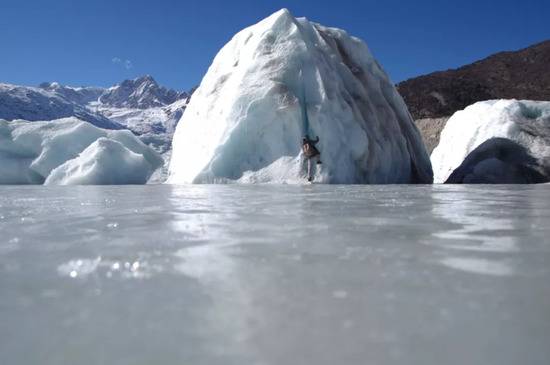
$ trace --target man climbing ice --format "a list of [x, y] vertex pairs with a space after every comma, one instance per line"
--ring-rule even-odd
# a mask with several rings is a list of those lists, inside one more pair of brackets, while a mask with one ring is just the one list
[[315, 160], [317, 164], [321, 164], [320, 157], [320, 151], [314, 146], [319, 142], [319, 138], [317, 135], [316, 140], [311, 140], [307, 134], [302, 141], [302, 150], [304, 155], [307, 159], [307, 165], [308, 163], [307, 171], [308, 181], [312, 183], [313, 177], [313, 163]]

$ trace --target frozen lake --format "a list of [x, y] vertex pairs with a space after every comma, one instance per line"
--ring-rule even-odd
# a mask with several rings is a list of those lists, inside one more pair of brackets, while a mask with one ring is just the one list
[[550, 186], [312, 186], [0, 187], [0, 364], [198, 364], [342, 364], [550, 364]]

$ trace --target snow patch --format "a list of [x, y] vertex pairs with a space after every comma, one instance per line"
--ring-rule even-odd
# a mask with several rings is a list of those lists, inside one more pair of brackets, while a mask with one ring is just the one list
[[444, 97], [441, 93], [434, 91], [433, 91], [428, 95], [430, 95], [437, 99], [442, 106], [446, 106], [447, 104], [447, 103]]

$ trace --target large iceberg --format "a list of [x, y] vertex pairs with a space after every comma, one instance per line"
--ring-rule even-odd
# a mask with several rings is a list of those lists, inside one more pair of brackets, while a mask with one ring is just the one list
[[291, 183], [304, 181], [301, 151], [301, 140], [304, 135], [319, 136], [322, 163], [317, 170], [315, 180], [324, 183], [432, 183], [432, 172], [429, 158], [421, 138], [403, 101], [386, 74], [371, 54], [366, 44], [342, 30], [325, 27], [302, 18], [296, 19], [284, 8], [261, 22], [240, 32], [219, 52], [194, 95], [176, 130], [168, 183], [259, 182]]
[[492, 100], [476, 103], [456, 113], [450, 118], [442, 132], [439, 144], [432, 153], [431, 159], [434, 170], [434, 182], [439, 183], [522, 183], [548, 181], [550, 177], [550, 102], [539, 101]]
[[162, 158], [151, 148], [144, 144], [128, 130], [104, 130], [75, 118], [66, 118], [53, 121], [37, 122], [0, 120], [0, 184], [128, 184], [145, 183], [155, 170], [164, 164]]

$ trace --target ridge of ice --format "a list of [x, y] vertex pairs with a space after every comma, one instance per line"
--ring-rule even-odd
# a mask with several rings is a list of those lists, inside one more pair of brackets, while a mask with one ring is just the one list
[[440, 142], [431, 155], [435, 183], [443, 183], [465, 160], [473, 151], [485, 142], [494, 138], [504, 138], [512, 141], [522, 146], [543, 166], [550, 167], [550, 124], [550, 102], [546, 101], [508, 100], [503, 99], [478, 102], [454, 114], [447, 122], [441, 134]]
[[133, 152], [127, 148], [120, 142], [103, 137], [101, 137], [91, 144], [77, 157], [66, 162], [52, 170], [43, 185], [91, 185], [108, 184], [112, 185], [123, 184], [145, 184], [152, 172], [153, 168], [143, 155]]
[[421, 138], [403, 101], [388, 77], [371, 54], [366, 44], [342, 30], [325, 27], [302, 18], [297, 19], [285, 8], [256, 24], [243, 30], [220, 50], [191, 100], [176, 130], [168, 183], [257, 182], [273, 182], [288, 183], [305, 181], [301, 152], [301, 139], [306, 134], [320, 137], [319, 147], [323, 163], [317, 170], [316, 181], [327, 183], [431, 183], [432, 173], [429, 158]]
[[[41, 184], [45, 182], [51, 183], [75, 183], [79, 181], [86, 183], [102, 184], [113, 183], [113, 176], [118, 176], [115, 183], [138, 183], [137, 175], [148, 178], [163, 162], [162, 158], [151, 148], [144, 144], [128, 130], [104, 130], [76, 118], [65, 118], [53, 121], [31, 122], [21, 120], [11, 121], [0, 120], [0, 184]], [[96, 165], [88, 173], [87, 180], [77, 166], [83, 167], [93, 161]], [[63, 165], [64, 177], [60, 179], [61, 170], [57, 171], [55, 177], [48, 178], [53, 170]], [[139, 155], [143, 162], [136, 164], [134, 155]], [[137, 172], [137, 164], [143, 170]], [[98, 178], [103, 170], [103, 178]]]

